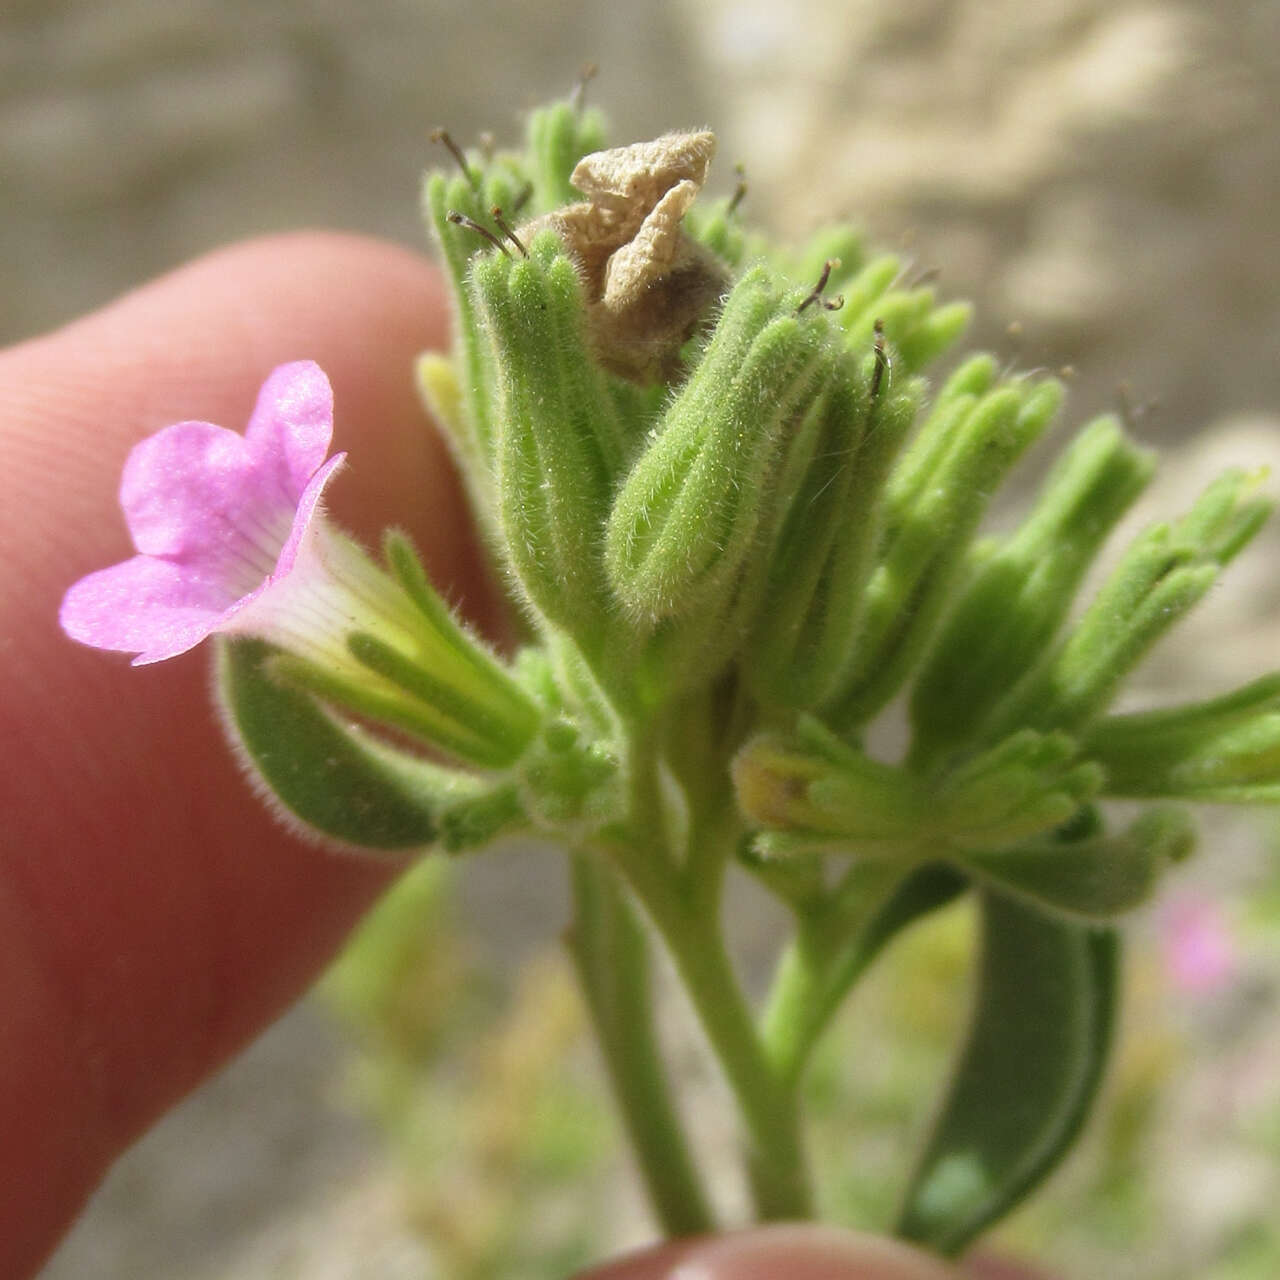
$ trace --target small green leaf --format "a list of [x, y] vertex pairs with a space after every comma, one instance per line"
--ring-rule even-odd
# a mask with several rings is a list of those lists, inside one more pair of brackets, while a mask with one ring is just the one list
[[1098, 1088], [1109, 1049], [1116, 996], [1118, 946], [1115, 934], [1054, 920], [998, 894], [982, 894], [982, 961], [970, 1030], [941, 1111], [907, 1191], [896, 1233], [950, 1255], [958, 1254], [982, 1231], [1013, 1208], [1055, 1167], [1077, 1135]]
[[265, 668], [277, 651], [259, 640], [240, 640], [218, 644], [216, 689], [230, 735], [248, 765], [292, 816], [324, 835], [357, 846], [387, 850], [413, 849], [429, 845], [436, 839], [438, 796], [431, 792], [449, 777], [466, 778], [424, 764], [420, 786], [409, 782], [421, 763], [405, 756], [396, 764], [388, 748], [374, 748], [365, 736], [343, 725], [311, 696], [272, 677]]
[[904, 878], [876, 915], [869, 921], [859, 940], [855, 971], [861, 973], [897, 935], [916, 921], [947, 905], [968, 888], [968, 879], [953, 868], [941, 863], [928, 863], [917, 868]]

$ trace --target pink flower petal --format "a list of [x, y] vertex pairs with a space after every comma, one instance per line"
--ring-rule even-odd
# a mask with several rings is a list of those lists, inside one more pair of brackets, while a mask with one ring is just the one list
[[339, 453], [330, 458], [310, 480], [301, 495], [289, 534], [279, 553], [273, 577], [277, 579], [287, 574], [293, 569], [301, 543], [319, 515], [319, 506], [325, 489], [332, 478], [345, 462], [347, 453]]
[[62, 628], [72, 639], [100, 648], [138, 653], [135, 663], [147, 663], [174, 656], [195, 646], [212, 632], [235, 601], [227, 601], [222, 583], [192, 573], [189, 567], [156, 557], [141, 555], [81, 579], [65, 594], [59, 617]]
[[280, 482], [293, 497], [297, 497], [309, 479], [326, 458], [332, 438], [333, 398], [329, 379], [313, 361], [299, 361], [278, 367], [264, 383], [246, 431], [245, 439], [255, 455], [273, 458]]
[[265, 498], [274, 507], [287, 501], [285, 494], [269, 497], [276, 484], [273, 476], [262, 477], [260, 463], [255, 460], [243, 437], [232, 431], [204, 422], [185, 422], [166, 428], [136, 445], [127, 458], [120, 487], [120, 500], [136, 550], [146, 555], [191, 556], [214, 550], [226, 539], [227, 529], [247, 507], [262, 506]]

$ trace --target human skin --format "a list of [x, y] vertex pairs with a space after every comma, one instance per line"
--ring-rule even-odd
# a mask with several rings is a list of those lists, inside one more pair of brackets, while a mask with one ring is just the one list
[[[239, 775], [213, 717], [202, 653], [134, 670], [125, 657], [77, 647], [56, 628], [59, 600], [70, 582], [131, 552], [115, 494], [121, 463], [133, 442], [173, 422], [198, 418], [242, 431], [260, 383], [276, 364], [314, 358], [330, 375], [337, 403], [334, 448], [350, 450], [350, 463], [330, 491], [334, 518], [370, 544], [388, 522], [409, 530], [439, 587], [491, 635], [500, 627], [453, 468], [416, 402], [409, 370], [415, 353], [446, 341], [446, 298], [429, 262], [400, 248], [349, 236], [301, 233], [244, 243], [202, 259], [57, 332], [0, 353], [0, 726], [7, 748], [0, 776], [0, 1030], [0, 1276], [29, 1276], [49, 1253], [117, 1155], [302, 993], [395, 872], [380, 861], [319, 851], [276, 824]], [[819, 1228], [787, 1228], [658, 1250], [593, 1273], [597, 1280], [744, 1280], [771, 1274], [799, 1280], [939, 1280], [950, 1273], [928, 1258], [880, 1241]]]

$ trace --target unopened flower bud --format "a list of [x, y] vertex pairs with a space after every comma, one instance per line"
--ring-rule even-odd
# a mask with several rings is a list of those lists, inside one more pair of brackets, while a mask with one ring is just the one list
[[1103, 417], [1084, 430], [1051, 474], [1031, 515], [1013, 536], [984, 557], [939, 635], [930, 658], [915, 687], [912, 700], [913, 762], [919, 766], [969, 739], [980, 737], [985, 717], [1011, 686], [1038, 662], [1070, 608], [1078, 584], [1106, 536], [1145, 485], [1155, 465], [1151, 454], [1129, 443], [1116, 420]]
[[1008, 693], [995, 709], [983, 735], [991, 740], [1018, 724], [1076, 732], [1106, 708], [1121, 681], [1159, 636], [1203, 598], [1228, 562], [1252, 539], [1272, 512], [1273, 500], [1256, 492], [1262, 476], [1232, 469], [1213, 482], [1181, 521], [1152, 525], [1136, 538], [1062, 645]]
[[754, 687], [765, 702], [815, 710], [842, 687], [861, 622], [863, 593], [881, 528], [881, 497], [885, 476], [912, 423], [921, 391], [916, 380], [901, 394], [885, 387], [872, 397], [868, 381], [846, 364], [805, 423], [813, 437], [805, 454], [807, 463], [793, 494], [784, 493], [786, 509], [770, 559], [769, 574], [747, 668]]
[[838, 352], [821, 309], [798, 315], [795, 293], [783, 294], [761, 268], [748, 273], [731, 293], [704, 357], [672, 403], [616, 498], [606, 529], [605, 559], [611, 585], [630, 615], [651, 622], [691, 613], [720, 598], [754, 550], [785, 435], [807, 408], [835, 364]]
[[898, 475], [891, 478], [887, 495], [886, 530], [878, 564], [867, 586], [865, 621], [840, 707], [834, 714], [838, 724], [860, 724], [880, 710], [898, 690], [931, 639], [964, 562], [968, 547], [991, 496], [1010, 467], [1053, 418], [1063, 396], [1059, 382], [1021, 381], [1000, 385], [978, 399], [962, 393], [937, 408]]
[[554, 233], [545, 230], [528, 245], [529, 258], [492, 255], [478, 260], [473, 269], [473, 296], [489, 339], [500, 395], [499, 428], [495, 444], [499, 519], [511, 568], [532, 605], [550, 621], [579, 635], [597, 635], [608, 610], [599, 539], [620, 464], [622, 445], [614, 404], [587, 343], [581, 286], [575, 266]]

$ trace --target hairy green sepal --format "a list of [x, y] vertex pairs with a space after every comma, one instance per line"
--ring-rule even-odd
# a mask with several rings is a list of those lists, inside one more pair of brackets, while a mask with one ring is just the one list
[[273, 677], [269, 666], [277, 651], [263, 642], [245, 639], [218, 643], [216, 682], [219, 699], [248, 766], [291, 815], [329, 838], [381, 851], [411, 849], [433, 845], [439, 833], [438, 812], [442, 798], [452, 794], [453, 779], [402, 754], [374, 746], [367, 737], [326, 710], [310, 695]]

